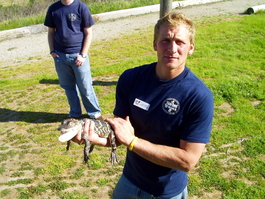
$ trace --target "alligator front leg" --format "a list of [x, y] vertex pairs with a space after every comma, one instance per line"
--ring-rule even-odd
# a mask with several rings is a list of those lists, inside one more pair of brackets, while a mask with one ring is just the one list
[[70, 147], [71, 143], [70, 139], [69, 141], [68, 139], [66, 149], [68, 151]]

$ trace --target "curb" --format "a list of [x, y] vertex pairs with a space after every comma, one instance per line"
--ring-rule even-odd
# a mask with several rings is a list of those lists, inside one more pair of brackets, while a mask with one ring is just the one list
[[[160, 4], [157, 4], [148, 6], [141, 7], [122, 10], [114, 11], [103, 13], [92, 15], [93, 18], [95, 22], [102, 22], [115, 19], [137, 15], [146, 14], [160, 11]], [[8, 30], [0, 31], [0, 41], [4, 40], [17, 38], [27, 36], [32, 34], [36, 34], [40, 33], [47, 32], [47, 27], [42, 24], [39, 24], [35, 25], [24, 27], [13, 29]], [[176, 1], [172, 2], [172, 9], [175, 9], [181, 7], [185, 7], [195, 5], [211, 3], [223, 1], [224, 0], [184, 0], [182, 1]]]

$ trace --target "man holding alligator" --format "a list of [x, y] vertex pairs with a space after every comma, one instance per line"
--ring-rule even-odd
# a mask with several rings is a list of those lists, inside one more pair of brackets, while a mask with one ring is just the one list
[[[115, 119], [106, 119], [111, 125], [115, 133], [118, 143], [128, 147], [125, 165], [122, 175], [115, 188], [113, 194], [113, 199], [139, 199], [154, 198], [183, 199], [187, 198], [187, 187], [188, 181], [187, 172], [194, 168], [203, 153], [206, 143], [209, 142], [213, 115], [213, 97], [211, 92], [200, 79], [195, 76], [186, 66], [186, 58], [194, 52], [194, 43], [195, 31], [194, 24], [188, 19], [184, 15], [172, 12], [159, 20], [155, 26], [153, 47], [157, 54], [157, 62], [130, 69], [124, 72], [120, 77], [117, 85], [116, 96], [116, 105], [114, 111]], [[87, 121], [83, 132], [87, 134], [91, 143], [106, 146], [110, 145], [108, 139], [100, 137], [94, 133], [94, 122]], [[81, 135], [79, 133], [75, 138], [76, 142], [82, 143]]]

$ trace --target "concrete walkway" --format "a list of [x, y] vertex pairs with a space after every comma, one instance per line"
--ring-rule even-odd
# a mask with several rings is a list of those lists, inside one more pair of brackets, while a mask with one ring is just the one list
[[[121, 18], [139, 15], [147, 14], [157, 12], [159, 12], [160, 8], [160, 4], [155, 4], [157, 5], [153, 5], [135, 8], [128, 9], [109, 12], [97, 14], [93, 15], [94, 20], [97, 22], [104, 22]], [[0, 31], [0, 41], [3, 40], [11, 39], [26, 36], [33, 34], [41, 33], [47, 31], [47, 26], [46, 28], [43, 24], [39, 24], [37, 25], [36, 25], [24, 27], [8, 30]], [[210, 3], [222, 1], [223, 0], [185, 0], [181, 1], [173, 1], [172, 4], [172, 9], [190, 6]]]
[[[19, 61], [27, 59], [30, 57], [41, 56], [49, 56], [49, 51], [47, 39], [47, 28], [42, 24], [34, 26], [2, 31], [0, 33], [0, 63], [0, 67], [14, 64]], [[152, 26], [156, 23], [159, 18], [159, 12], [160, 4], [157, 5], [144, 7], [106, 13], [102, 13], [98, 15], [98, 22], [93, 27], [93, 42], [103, 40], [112, 39], [122, 35], [134, 32], [140, 29]], [[228, 1], [216, 0], [184, 0], [186, 1], [173, 2], [172, 9], [177, 9], [192, 19], [202, 19], [208, 17], [224, 15], [230, 16], [231, 15], [238, 15], [243, 13], [251, 6], [264, 4], [265, 0], [232, 0]]]

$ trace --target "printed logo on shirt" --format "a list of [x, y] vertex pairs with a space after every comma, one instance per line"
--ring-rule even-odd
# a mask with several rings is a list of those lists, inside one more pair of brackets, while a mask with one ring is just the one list
[[180, 104], [179, 101], [173, 98], [167, 98], [167, 99], [163, 101], [162, 106], [163, 110], [168, 114], [170, 115], [174, 115], [177, 114], [180, 108]]
[[71, 12], [68, 16], [69, 20], [71, 21], [75, 21], [77, 18], [76, 14], [72, 13]]

